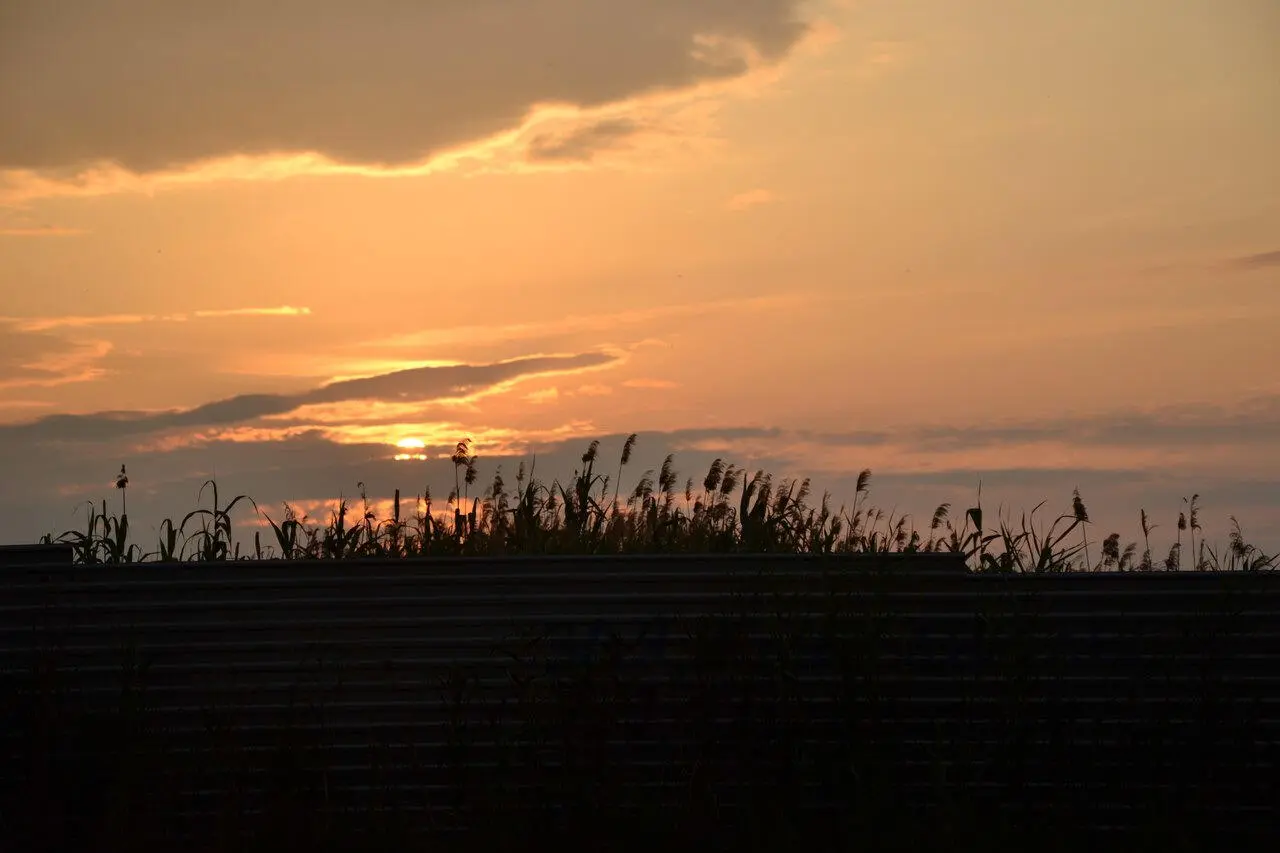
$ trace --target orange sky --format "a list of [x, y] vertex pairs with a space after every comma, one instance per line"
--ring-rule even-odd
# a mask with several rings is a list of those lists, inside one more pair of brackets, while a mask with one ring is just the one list
[[[77, 501], [101, 496], [122, 459], [160, 513], [184, 512], [209, 473], [266, 502], [350, 494], [359, 479], [387, 491], [420, 475], [389, 459], [400, 439], [423, 439], [432, 454], [471, 434], [483, 459], [537, 445], [569, 462], [591, 438], [641, 432], [654, 459], [675, 448], [692, 475], [715, 455], [810, 475], [838, 493], [863, 466], [881, 475], [881, 498], [926, 514], [943, 494], [970, 501], [979, 478], [1020, 508], [1047, 498], [1068, 507], [1073, 484], [1128, 531], [1140, 504], [1174, 519], [1182, 496], [1201, 491], [1215, 536], [1234, 512], [1260, 539], [1280, 543], [1280, 388], [1275, 327], [1280, 318], [1280, 7], [1269, 0], [1088, 0], [1062, 5], [1003, 1], [531, 0], [526, 3], [404, 4], [282, 1], [271, 5], [84, 0], [73, 13], [42, 0], [10, 0], [0, 21], [0, 442], [17, 489], [0, 501], [0, 541], [23, 541], [69, 525]], [[129, 431], [112, 427], [102, 411], [138, 412]], [[320, 386], [423, 368], [363, 385]]]

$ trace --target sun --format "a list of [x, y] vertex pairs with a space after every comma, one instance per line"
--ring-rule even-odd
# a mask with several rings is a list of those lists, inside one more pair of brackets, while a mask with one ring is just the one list
[[394, 461], [426, 461], [428, 457], [424, 452], [426, 445], [423, 440], [416, 438], [404, 438], [397, 441], [395, 446], [401, 451], [393, 456]]

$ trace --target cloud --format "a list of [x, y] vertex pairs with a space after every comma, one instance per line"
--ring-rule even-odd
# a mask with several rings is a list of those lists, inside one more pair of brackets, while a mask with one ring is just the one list
[[412, 368], [368, 377], [340, 380], [297, 394], [243, 394], [185, 410], [157, 412], [125, 411], [75, 415], [54, 415], [24, 424], [0, 425], [0, 438], [16, 441], [103, 441], [179, 429], [189, 430], [238, 424], [294, 411], [300, 407], [358, 401], [422, 401], [469, 396], [529, 376], [578, 371], [607, 365], [616, 361], [616, 356], [600, 353], [584, 353], [579, 355], [532, 357], [491, 364]]
[[820, 480], [869, 467], [902, 473], [964, 470], [975, 482], [979, 472], [1017, 468], [1082, 472], [1116, 470], [1147, 471], [1151, 476], [1214, 477], [1222, 476], [1251, 477], [1280, 469], [1280, 453], [1272, 437], [1280, 432], [1280, 394], [1258, 396], [1229, 407], [1169, 407], [1147, 412], [1121, 412], [1044, 421], [942, 425], [907, 424], [891, 428], [831, 431], [768, 428], [679, 430], [668, 437], [673, 447], [680, 450], [758, 460], [767, 467], [810, 471]]
[[[361, 352], [380, 349], [416, 349], [464, 344], [480, 339], [510, 341], [542, 339], [575, 333], [616, 333], [621, 326], [645, 324], [672, 318], [718, 315], [731, 311], [767, 311], [799, 304], [814, 297], [810, 294], [790, 290], [782, 294], [736, 299], [707, 300], [703, 302], [661, 305], [650, 308], [605, 314], [561, 316], [549, 321], [496, 325], [466, 325], [381, 337], [358, 344]], [[651, 339], [637, 342], [636, 346], [660, 343]]]
[[198, 310], [188, 313], [178, 313], [162, 315], [143, 314], [71, 315], [40, 317], [0, 317], [0, 324], [8, 324], [23, 332], [36, 332], [62, 328], [83, 328], [103, 326], [130, 325], [158, 322], [185, 322], [192, 318], [205, 319], [237, 317], [294, 317], [311, 315], [310, 309], [305, 307], [279, 306], [280, 307]]
[[554, 402], [559, 398], [560, 393], [557, 387], [550, 387], [535, 391], [525, 395], [524, 399], [529, 402], [536, 405]]
[[773, 202], [775, 198], [773, 193], [765, 189], [755, 189], [732, 196], [726, 203], [727, 210], [736, 211], [741, 211]]
[[1179, 447], [1212, 444], [1247, 444], [1271, 442], [1280, 431], [1280, 395], [1261, 395], [1230, 406], [1187, 405], [1163, 407], [1152, 411], [1114, 414], [1002, 425], [962, 427], [933, 427], [912, 431], [910, 440], [928, 448], [964, 447], [968, 448], [1051, 441], [1065, 441], [1080, 445], [1125, 447]]
[[1231, 262], [1231, 266], [1243, 269], [1256, 269], [1280, 266], [1280, 250], [1275, 250], [1235, 258]]
[[646, 129], [641, 123], [632, 118], [618, 117], [585, 123], [558, 133], [546, 132], [535, 134], [530, 140], [526, 148], [528, 160], [535, 162], [589, 162], [597, 152], [617, 149]]
[[72, 16], [44, 0], [11, 0], [0, 14], [0, 78], [23, 83], [0, 87], [0, 113], [8, 118], [6, 134], [0, 135], [0, 168], [57, 173], [110, 162], [135, 173], [159, 172], [232, 155], [314, 153], [336, 161], [376, 166], [412, 163], [511, 130], [541, 105], [570, 104], [589, 108], [742, 76], [754, 67], [783, 60], [807, 32], [798, 15], [801, 0], [653, 0], [643, 3], [597, 0], [533, 0], [409, 4], [388, 0], [357, 4], [335, 0], [280, 0], [267, 4], [221, 3], [174, 4], [163, 0], [81, 0]]
[[311, 311], [306, 307], [287, 306], [282, 306], [266, 308], [247, 308], [208, 310], [196, 310], [191, 315], [198, 318], [216, 318], [253, 316], [274, 317], [293, 317], [310, 315]]
[[1038, 421], [954, 425], [906, 425], [890, 429], [834, 431], [800, 430], [683, 431], [681, 435], [696, 446], [770, 455], [790, 463], [809, 458], [824, 458], [834, 465], [836, 457], [852, 458], [851, 453], [890, 453], [901, 464], [933, 468], [942, 457], [989, 458], [1031, 453], [1041, 456], [1047, 468], [1055, 465], [1040, 447], [1053, 446], [1067, 448], [1083, 466], [1087, 455], [1127, 457], [1135, 468], [1148, 460], [1175, 456], [1191, 450], [1210, 464], [1209, 450], [1224, 448], [1243, 458], [1275, 445], [1273, 436], [1280, 433], [1280, 394], [1258, 396], [1231, 406], [1171, 406], [1144, 412], [1122, 412]]
[[47, 225], [41, 226], [0, 226], [0, 237], [38, 237], [71, 236], [81, 235], [87, 233], [85, 229]]
[[108, 341], [94, 340], [71, 340], [37, 329], [27, 329], [0, 318], [0, 390], [49, 387], [96, 379], [105, 373], [100, 363], [113, 349]]

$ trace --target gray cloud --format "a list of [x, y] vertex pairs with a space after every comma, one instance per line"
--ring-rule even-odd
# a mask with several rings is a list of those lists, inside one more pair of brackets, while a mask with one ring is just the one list
[[373, 164], [403, 163], [514, 127], [535, 104], [553, 102], [597, 106], [656, 90], [668, 90], [743, 74], [748, 64], [742, 53], [698, 46], [699, 37], [739, 41], [768, 61], [783, 59], [807, 29], [796, 17], [801, 0], [559, 0], [411, 2], [400, 0], [274, 0], [268, 4], [219, 0], [78, 0], [73, 11], [45, 0], [10, 0], [0, 6], [0, 113], [6, 120], [0, 139], [0, 166], [58, 170], [106, 158], [135, 171], [151, 171], [227, 154], [314, 150], [343, 161]]
[[1239, 257], [1232, 260], [1231, 265], [1238, 268], [1251, 269], [1280, 266], [1280, 250], [1275, 250]]
[[284, 414], [303, 405], [331, 403], [356, 400], [419, 401], [467, 395], [525, 375], [555, 371], [566, 371], [606, 365], [616, 357], [599, 353], [586, 353], [572, 356], [526, 358], [492, 364], [413, 368], [372, 377], [335, 382], [299, 394], [244, 394], [185, 410], [162, 412], [104, 412], [82, 415], [53, 415], [28, 423], [0, 426], [0, 440], [35, 442], [62, 441], [105, 441], [177, 428], [196, 428], [236, 424], [271, 415]]
[[584, 124], [564, 133], [542, 133], [533, 137], [527, 147], [527, 159], [536, 162], [562, 162], [566, 161], [585, 162], [590, 161], [596, 153], [617, 148], [628, 139], [644, 130], [641, 124], [631, 119], [617, 118]]
[[1265, 395], [1246, 400], [1234, 407], [1207, 406], [1176, 406], [1143, 413], [1123, 413], [996, 425], [967, 425], [952, 427], [905, 427], [891, 431], [795, 432], [795, 437], [830, 446], [877, 446], [889, 443], [905, 445], [919, 450], [958, 451], [1004, 445], [1057, 441], [1081, 446], [1158, 447], [1228, 444], [1271, 443], [1280, 432], [1280, 395]]

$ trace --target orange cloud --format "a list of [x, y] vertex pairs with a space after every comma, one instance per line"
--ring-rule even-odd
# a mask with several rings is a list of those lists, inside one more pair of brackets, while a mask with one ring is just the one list
[[421, 401], [405, 401], [367, 400], [358, 402], [348, 401], [319, 404], [307, 404], [288, 412], [266, 415], [261, 419], [270, 422], [276, 421], [303, 422], [319, 425], [353, 423], [389, 423], [421, 416], [426, 405]]
[[540, 444], [590, 437], [598, 433], [598, 429], [591, 421], [573, 421], [556, 427], [544, 429], [523, 429], [470, 425], [456, 421], [408, 422], [370, 426], [336, 425], [320, 429], [319, 433], [336, 444], [386, 445], [389, 454], [405, 450], [405, 443], [411, 439], [416, 446], [410, 457], [448, 458], [461, 437], [470, 438], [472, 451], [476, 454], [502, 456], [527, 453], [530, 447]]
[[534, 404], [540, 404], [552, 402], [559, 398], [560, 393], [557, 387], [551, 387], [534, 391], [524, 396], [525, 400]]
[[191, 315], [198, 318], [213, 318], [255, 316], [268, 316], [272, 317], [281, 316], [287, 317], [306, 316], [311, 314], [311, 310], [306, 307], [295, 307], [286, 305], [277, 307], [263, 308], [247, 308], [212, 310], [196, 310]]

